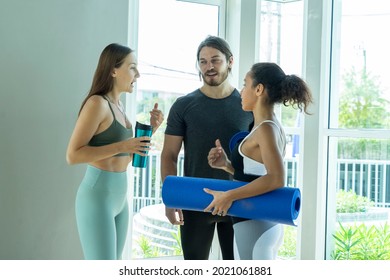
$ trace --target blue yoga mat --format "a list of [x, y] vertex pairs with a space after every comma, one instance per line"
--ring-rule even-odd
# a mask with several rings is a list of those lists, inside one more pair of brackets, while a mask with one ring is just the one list
[[[296, 226], [296, 221], [299, 215], [301, 198], [300, 190], [298, 188], [285, 187], [257, 196], [235, 201], [228, 211], [228, 215], [233, 216], [257, 220], [266, 220], [284, 224]], [[208, 188], [213, 190], [224, 191], [236, 188], [248, 183], [245, 182], [233, 181], [214, 179], [174, 176], [167, 176], [162, 187], [162, 195], [163, 203], [169, 208], [174, 208], [187, 210], [202, 211], [211, 203], [213, 196], [204, 192], [203, 188]]]
[[232, 151], [238, 142], [242, 141], [249, 133], [248, 131], [240, 131], [232, 136], [229, 142], [229, 147], [230, 151]]

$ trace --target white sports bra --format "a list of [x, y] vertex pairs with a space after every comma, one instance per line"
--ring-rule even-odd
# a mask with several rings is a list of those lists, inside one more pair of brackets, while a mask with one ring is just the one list
[[250, 158], [244, 154], [243, 153], [241, 149], [242, 145], [245, 141], [258, 127], [264, 123], [273, 123], [279, 128], [280, 136], [278, 143], [278, 147], [283, 157], [285, 155], [286, 139], [284, 131], [276, 122], [270, 120], [266, 120], [262, 122], [259, 125], [252, 129], [252, 130], [243, 140], [239, 145], [238, 150], [241, 156], [243, 157], [244, 173], [245, 174], [253, 175], [262, 176], [267, 174], [267, 169], [266, 171], [265, 165]]

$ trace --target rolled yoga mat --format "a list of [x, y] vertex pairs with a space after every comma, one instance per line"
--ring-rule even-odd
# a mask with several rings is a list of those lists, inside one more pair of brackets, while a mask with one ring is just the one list
[[[260, 195], [235, 201], [228, 211], [227, 215], [257, 220], [266, 220], [278, 223], [296, 226], [296, 221], [299, 215], [301, 198], [300, 190], [298, 188], [285, 187]], [[162, 187], [162, 199], [166, 207], [188, 210], [202, 211], [212, 202], [213, 196], [204, 192], [203, 188], [208, 188], [212, 190], [224, 191], [236, 188], [247, 184], [247, 182], [232, 181], [215, 179], [189, 177], [171, 176], [167, 176]]]
[[230, 152], [233, 150], [237, 143], [241, 142], [249, 133], [248, 131], [240, 131], [232, 136], [229, 142], [229, 146]]

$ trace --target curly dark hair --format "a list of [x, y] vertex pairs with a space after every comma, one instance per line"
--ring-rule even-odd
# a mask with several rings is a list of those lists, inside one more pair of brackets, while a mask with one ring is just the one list
[[308, 105], [313, 102], [311, 92], [305, 81], [296, 75], [286, 75], [278, 64], [267, 62], [257, 63], [252, 66], [249, 74], [253, 80], [252, 86], [255, 87], [259, 84], [263, 85], [267, 91], [269, 104], [281, 103], [287, 106], [289, 105], [296, 106], [307, 114], [311, 114], [307, 110]]

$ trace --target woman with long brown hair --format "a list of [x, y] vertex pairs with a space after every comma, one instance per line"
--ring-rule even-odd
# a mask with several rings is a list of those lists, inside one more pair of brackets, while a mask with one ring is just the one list
[[[123, 251], [127, 233], [129, 218], [127, 198], [127, 166], [132, 160], [134, 153], [143, 156], [150, 148], [150, 137], [144, 137], [134, 138], [132, 125], [126, 116], [123, 105], [119, 99], [124, 92], [133, 93], [134, 84], [139, 76], [135, 54], [130, 48], [117, 44], [109, 44], [101, 54], [89, 93], [82, 103], [77, 121], [68, 146], [66, 157], [69, 164], [88, 163], [87, 170], [78, 190], [76, 198], [76, 217], [79, 234], [85, 258], [90, 259], [120, 259]], [[151, 112], [150, 123], [154, 133], [164, 118], [156, 103]]]

